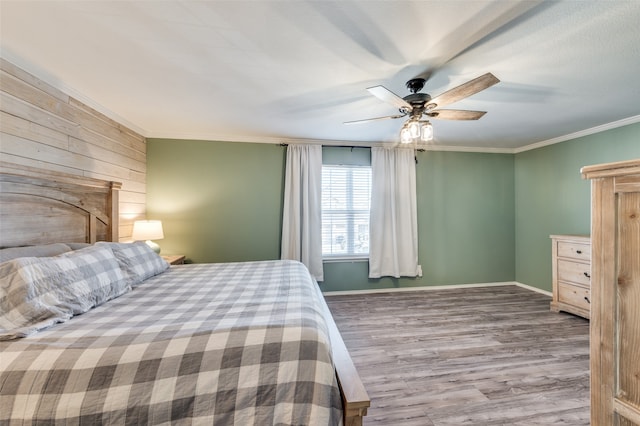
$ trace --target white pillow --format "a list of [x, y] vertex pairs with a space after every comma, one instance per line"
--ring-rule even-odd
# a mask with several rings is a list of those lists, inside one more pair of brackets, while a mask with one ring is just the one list
[[112, 249], [128, 281], [128, 284], [134, 287], [149, 278], [165, 271], [170, 265], [156, 253], [144, 242], [126, 243], [98, 242], [95, 246], [107, 246]]
[[22, 337], [59, 322], [65, 322], [74, 315], [79, 315], [104, 302], [119, 296], [131, 289], [112, 251], [107, 247], [92, 246], [53, 257], [22, 257], [0, 264], [0, 340]]

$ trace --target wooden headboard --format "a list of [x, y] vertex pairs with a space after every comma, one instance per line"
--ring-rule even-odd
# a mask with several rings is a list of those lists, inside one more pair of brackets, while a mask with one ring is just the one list
[[4, 162], [0, 162], [0, 248], [60, 242], [75, 242], [118, 241], [118, 192], [121, 187], [121, 183], [38, 169]]

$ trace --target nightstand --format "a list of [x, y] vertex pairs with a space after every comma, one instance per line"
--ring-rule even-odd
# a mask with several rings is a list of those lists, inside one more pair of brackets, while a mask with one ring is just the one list
[[165, 260], [171, 265], [179, 265], [184, 264], [185, 259], [185, 255], [162, 255], [161, 257]]

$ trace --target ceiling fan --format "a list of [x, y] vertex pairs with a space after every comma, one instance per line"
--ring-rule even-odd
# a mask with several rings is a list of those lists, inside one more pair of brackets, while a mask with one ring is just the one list
[[463, 99], [490, 87], [500, 81], [492, 73], [487, 73], [432, 98], [429, 94], [421, 92], [427, 80], [423, 78], [415, 78], [408, 81], [406, 86], [412, 94], [401, 97], [381, 85], [368, 88], [369, 92], [383, 101], [391, 104], [399, 109], [399, 114], [347, 122], [343, 124], [357, 124], [380, 120], [401, 118], [409, 115], [409, 119], [401, 129], [401, 142], [407, 143], [416, 139], [431, 140], [433, 136], [433, 131], [428, 120], [421, 120], [422, 116], [433, 118], [452, 120], [479, 120], [486, 112], [478, 111], [447, 109], [439, 109], [442, 107]]

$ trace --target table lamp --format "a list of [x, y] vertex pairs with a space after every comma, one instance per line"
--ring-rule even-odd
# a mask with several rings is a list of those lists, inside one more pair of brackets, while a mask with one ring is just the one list
[[164, 238], [162, 223], [160, 220], [140, 220], [134, 222], [132, 234], [132, 238], [137, 241], [146, 241], [146, 244], [153, 249], [156, 253], [160, 254], [160, 246], [151, 240], [156, 240]]

